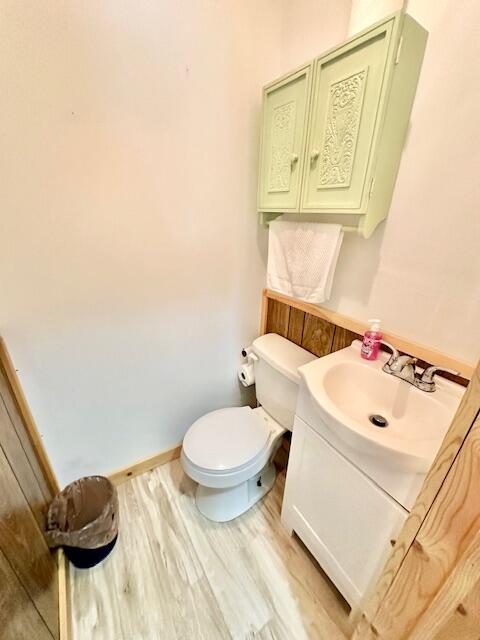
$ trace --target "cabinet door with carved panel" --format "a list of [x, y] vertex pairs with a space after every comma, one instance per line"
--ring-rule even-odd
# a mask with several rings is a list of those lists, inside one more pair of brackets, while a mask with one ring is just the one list
[[265, 87], [263, 99], [263, 118], [258, 199], [258, 211], [294, 211], [299, 209], [308, 112], [312, 72], [311, 64]]
[[386, 90], [388, 71], [393, 52], [393, 33], [397, 23], [392, 19], [350, 41], [345, 45], [316, 60], [310, 127], [306, 151], [306, 162], [301, 210], [340, 213], [366, 213], [373, 171], [374, 150], [379, 133]]

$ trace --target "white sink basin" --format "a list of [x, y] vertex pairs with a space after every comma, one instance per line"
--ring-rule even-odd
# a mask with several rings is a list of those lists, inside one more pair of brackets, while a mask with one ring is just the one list
[[[384, 466], [391, 466], [397, 470], [420, 474], [427, 472], [447, 431], [464, 392], [464, 388], [437, 376], [436, 380], [437, 390], [432, 393], [423, 392], [408, 383], [382, 371], [383, 364], [388, 360], [388, 354], [381, 353], [377, 361], [369, 362], [360, 357], [360, 342], [356, 341], [349, 347], [300, 367], [299, 372], [317, 409], [324, 430], [330, 430], [336, 442], [340, 442], [349, 449], [372, 458]], [[375, 414], [383, 416], [389, 423], [386, 427], [375, 426], [368, 418]], [[329, 439], [329, 434], [322, 434]]]

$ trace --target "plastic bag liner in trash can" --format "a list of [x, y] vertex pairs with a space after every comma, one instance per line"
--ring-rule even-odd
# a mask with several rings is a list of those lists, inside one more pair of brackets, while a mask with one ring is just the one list
[[63, 546], [66, 555], [74, 565], [80, 568], [92, 567], [106, 557], [114, 547], [118, 533], [118, 499], [116, 489], [108, 479], [102, 476], [89, 476], [77, 480], [70, 484], [54, 498], [48, 510], [46, 538], [48, 544], [51, 548]]

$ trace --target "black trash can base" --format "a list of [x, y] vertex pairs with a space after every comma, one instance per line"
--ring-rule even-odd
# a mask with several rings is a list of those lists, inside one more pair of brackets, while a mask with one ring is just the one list
[[104, 546], [93, 549], [87, 549], [69, 546], [64, 546], [64, 551], [66, 556], [76, 568], [85, 569], [90, 568], [96, 565], [106, 558], [113, 549], [116, 543], [118, 537], [118, 533], [111, 542]]

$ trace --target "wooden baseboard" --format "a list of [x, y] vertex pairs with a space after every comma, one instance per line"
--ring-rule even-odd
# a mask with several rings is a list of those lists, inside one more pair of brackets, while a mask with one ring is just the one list
[[181, 451], [181, 443], [171, 448], [162, 451], [156, 454], [119, 469], [111, 473], [107, 476], [114, 485], [119, 485], [132, 478], [178, 458], [179, 458]]
[[57, 550], [58, 582], [59, 616], [59, 636], [60, 640], [70, 640], [71, 636], [71, 630], [70, 623], [71, 619], [70, 602], [69, 564], [62, 548]]

